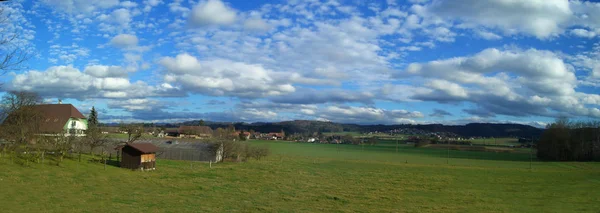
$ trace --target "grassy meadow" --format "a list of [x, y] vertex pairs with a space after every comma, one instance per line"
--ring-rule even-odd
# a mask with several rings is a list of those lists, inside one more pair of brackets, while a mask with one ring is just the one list
[[513, 145], [515, 146], [522, 145], [518, 142], [518, 138], [477, 138], [479, 139], [469, 140], [474, 144], [494, 145]]
[[80, 163], [74, 160], [67, 160], [60, 166], [37, 164], [23, 166], [12, 163], [6, 158], [0, 158], [0, 204], [3, 212], [599, 212], [600, 206], [600, 163], [544, 162], [533, 161], [531, 170], [528, 152], [499, 153], [450, 150], [450, 159], [446, 150], [399, 145], [396, 153], [396, 143], [383, 142], [373, 146], [298, 143], [269, 141], [249, 141], [254, 144], [271, 147], [272, 155], [264, 160], [239, 163], [225, 163], [213, 164], [212, 170], [207, 163], [159, 160], [155, 171], [148, 172], [132, 171], [111, 166], [104, 168], [102, 164], [87, 162], [89, 155]]

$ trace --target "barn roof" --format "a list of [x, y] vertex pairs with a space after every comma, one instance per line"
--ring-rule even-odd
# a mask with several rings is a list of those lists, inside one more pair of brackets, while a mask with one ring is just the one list
[[158, 147], [151, 143], [132, 143], [125, 146], [129, 146], [143, 153], [150, 153], [158, 151], [159, 149]]
[[86, 117], [78, 110], [71, 104], [44, 104], [38, 105], [31, 106], [33, 109], [41, 113], [44, 118], [41, 122], [40, 129], [43, 132], [58, 132], [62, 131], [66, 123], [70, 118], [74, 118], [85, 119]]

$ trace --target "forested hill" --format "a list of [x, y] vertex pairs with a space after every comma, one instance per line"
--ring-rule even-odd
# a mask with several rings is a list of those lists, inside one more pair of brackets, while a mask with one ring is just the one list
[[[371, 125], [343, 124], [330, 122], [299, 120], [294, 121], [289, 121], [269, 123], [230, 123], [206, 122], [204, 123], [214, 129], [221, 127], [223, 128], [233, 124], [237, 130], [253, 130], [259, 132], [279, 132], [282, 130], [288, 133], [331, 132], [341, 132], [345, 131], [360, 132], [384, 132], [396, 129], [411, 128], [431, 132], [449, 132], [457, 134], [464, 137], [539, 137], [543, 130], [529, 125], [513, 124], [473, 123], [462, 125], [423, 124], [417, 125], [406, 124], [398, 125]], [[198, 125], [199, 121], [191, 121], [182, 123], [185, 125]], [[174, 126], [178, 126], [178, 124], [171, 124]]]

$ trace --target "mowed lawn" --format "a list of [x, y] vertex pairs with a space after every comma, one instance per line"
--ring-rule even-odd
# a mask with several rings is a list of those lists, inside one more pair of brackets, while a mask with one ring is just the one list
[[261, 141], [251, 141], [250, 143], [271, 147], [272, 155], [265, 160], [240, 163], [216, 163], [211, 170], [207, 163], [158, 160], [156, 171], [147, 172], [133, 171], [110, 166], [104, 170], [102, 164], [84, 163], [68, 160], [61, 167], [36, 164], [25, 167], [13, 164], [6, 158], [0, 159], [0, 205], [3, 212], [599, 212], [600, 205], [600, 163], [546, 162], [534, 161], [530, 170], [529, 153], [502, 153], [451, 151], [449, 160], [445, 150], [399, 146], [397, 153], [395, 144], [383, 143], [373, 146], [362, 146]]

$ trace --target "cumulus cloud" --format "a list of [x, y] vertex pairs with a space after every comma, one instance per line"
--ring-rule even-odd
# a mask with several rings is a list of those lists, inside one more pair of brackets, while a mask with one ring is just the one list
[[[395, 52], [384, 51], [379, 37], [394, 30], [390, 23], [382, 23], [376, 22], [377, 26], [370, 26], [369, 19], [357, 17], [347, 20], [332, 21], [321, 20], [308, 22], [311, 27], [294, 27], [288, 24], [292, 21], [285, 18], [277, 20], [272, 19], [268, 21], [274, 26], [283, 26], [267, 38], [263, 38], [259, 35], [220, 29], [216, 29], [214, 34], [199, 33], [195, 35], [182, 36], [181, 40], [191, 40], [193, 45], [189, 49], [198, 51], [205, 57], [229, 59], [229, 60], [262, 65], [267, 68], [281, 72], [293, 72], [311, 78], [312, 82], [299, 82], [306, 79], [299, 79], [298, 83], [336, 85], [340, 85], [340, 81], [353, 80], [366, 84], [386, 77], [386, 73], [391, 69], [388, 60], [399, 58], [399, 54]], [[314, 79], [331, 80], [336, 82], [318, 81]], [[191, 43], [182, 43], [180, 44], [185, 47]]]
[[425, 11], [430, 15], [438, 17], [459, 20], [463, 21], [462, 26], [469, 27], [483, 26], [498, 29], [507, 34], [526, 33], [541, 38], [547, 38], [563, 32], [563, 26], [569, 22], [573, 13], [570, 8], [569, 0], [543, 1], [512, 1], [494, 0], [490, 1], [468, 0], [455, 0], [451, 1], [443, 0], [435, 0], [425, 6]]
[[292, 93], [272, 98], [270, 99], [274, 102], [281, 103], [304, 104], [311, 104], [334, 103], [340, 103], [355, 102], [368, 104], [372, 104], [374, 96], [372, 93], [366, 92], [351, 92], [340, 90], [322, 90], [306, 89], [302, 89]]
[[442, 103], [457, 101], [466, 100], [469, 95], [466, 89], [460, 85], [455, 83], [444, 80], [434, 79], [425, 84], [427, 89], [417, 92], [412, 98], [420, 100], [435, 101]]
[[579, 29], [573, 29], [569, 32], [573, 35], [580, 37], [588, 38], [592, 38], [598, 35], [595, 32], [591, 31], [589, 31], [585, 29], [577, 28]]
[[211, 25], [228, 25], [233, 24], [236, 20], [237, 12], [225, 4], [220, 0], [210, 0], [199, 2], [192, 10], [191, 14], [189, 18], [189, 23], [193, 26], [199, 27]]
[[111, 39], [110, 43], [115, 46], [121, 48], [127, 48], [136, 47], [138, 43], [138, 39], [137, 36], [130, 34], [119, 34]]
[[121, 78], [126, 77], [128, 72], [121, 67], [117, 66], [92, 65], [89, 65], [91, 66], [87, 66], [84, 70], [84, 73], [94, 77], [100, 78], [111, 77]]
[[392, 124], [415, 123], [414, 119], [423, 117], [422, 113], [417, 111], [397, 110], [390, 110], [368, 107], [337, 106], [330, 106], [316, 113], [319, 118], [331, 121], [345, 123], [377, 124]]
[[437, 117], [441, 118], [447, 116], [452, 116], [452, 114], [444, 110], [440, 109], [434, 109], [434, 111], [430, 114], [428, 115], [432, 117]]
[[110, 101], [108, 104], [109, 108], [114, 109], [123, 109], [129, 112], [131, 115], [115, 116], [110, 116], [106, 119], [110, 119], [114, 121], [126, 120], [130, 121], [173, 122], [189, 121], [195, 119], [201, 119], [220, 122], [254, 122], [261, 121], [265, 122], [278, 121], [282, 119], [277, 112], [270, 109], [237, 108], [234, 110], [230, 110], [224, 109], [223, 111], [213, 112], [194, 112], [173, 110], [167, 102], [163, 101], [141, 98], [143, 99], [135, 99], [116, 101]]
[[480, 30], [476, 30], [475, 33], [480, 37], [486, 40], [497, 40], [502, 38], [502, 37], [494, 33], [488, 31]]
[[165, 57], [160, 60], [160, 64], [166, 68], [165, 82], [181, 85], [188, 91], [215, 96], [230, 96], [252, 98], [270, 96], [275, 96], [290, 93], [295, 91], [295, 87], [287, 82], [274, 79], [275, 72], [264, 68], [260, 65], [256, 64], [249, 64], [220, 59], [201, 61], [188, 54], [180, 54], [175, 57]]
[[53, 66], [44, 71], [31, 70], [17, 75], [6, 85], [9, 90], [19, 90], [36, 92], [45, 97], [73, 98], [83, 100], [90, 98], [125, 98], [148, 97], [154, 97], [158, 96], [163, 97], [182, 96], [182, 93], [172, 86], [168, 84], [164, 84], [153, 86], [141, 81], [132, 82], [121, 74], [120, 67], [95, 65], [87, 67], [82, 72], [71, 66]]
[[491, 113], [518, 116], [538, 115], [543, 116], [550, 116], [557, 115], [553, 112], [567, 112], [577, 116], [588, 116], [599, 117], [598, 109], [586, 106], [582, 101], [582, 97], [590, 96], [576, 91], [577, 79], [571, 66], [567, 64], [557, 55], [551, 52], [532, 49], [526, 50], [500, 50], [491, 48], [469, 57], [460, 57], [423, 63], [412, 63], [398, 76], [418, 76], [427, 79], [431, 79], [421, 91], [411, 97], [418, 100], [433, 101], [443, 103], [467, 101], [480, 107], [476, 111], [470, 110], [466, 112], [473, 114], [480, 115]]
[[244, 28], [251, 31], [260, 31], [258, 32], [268, 31], [271, 27], [266, 21], [259, 17], [253, 17], [255, 18], [250, 18], [244, 21]]
[[166, 106], [166, 104], [157, 100], [144, 98], [132, 98], [134, 99], [118, 100], [112, 100], [107, 103], [107, 107], [114, 109], [124, 109], [130, 111], [149, 110], [158, 109]]

